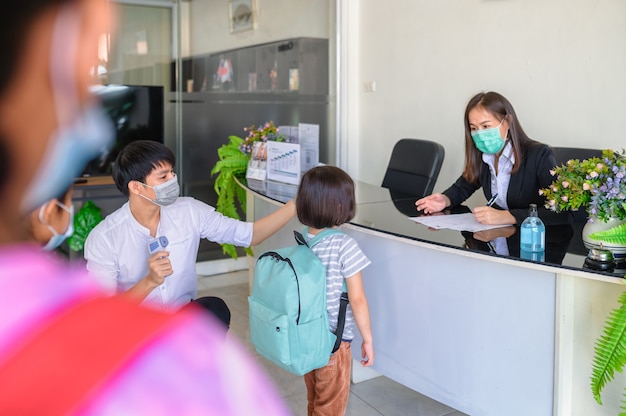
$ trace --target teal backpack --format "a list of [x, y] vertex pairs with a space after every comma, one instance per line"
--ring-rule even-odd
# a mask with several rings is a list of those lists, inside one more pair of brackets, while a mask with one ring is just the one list
[[325, 229], [308, 242], [301, 233], [293, 231], [298, 245], [261, 253], [256, 263], [252, 291], [248, 298], [251, 341], [259, 354], [286, 370], [297, 375], [302, 375], [327, 364], [331, 356], [339, 347], [343, 330], [348, 299], [345, 283], [341, 298], [339, 317], [336, 334], [331, 332], [326, 308], [326, 269], [310, 248], [327, 236], [341, 232], [333, 229]]

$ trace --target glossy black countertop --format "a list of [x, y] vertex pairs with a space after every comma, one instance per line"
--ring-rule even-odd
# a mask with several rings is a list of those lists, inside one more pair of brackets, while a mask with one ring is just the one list
[[[556, 266], [560, 268], [600, 274], [609, 277], [623, 278], [626, 274], [626, 265], [624, 261], [618, 262], [616, 269], [600, 270], [604, 265], [586, 261], [588, 250], [584, 247], [581, 237], [582, 224], [546, 226], [546, 249], [544, 255], [536, 255], [532, 258], [526, 254], [520, 254], [519, 237], [519, 226], [512, 226], [473, 233], [446, 229], [434, 230], [409, 218], [419, 216], [414, 204], [415, 199], [406, 195], [396, 194], [387, 189], [362, 182], [355, 182], [357, 206], [355, 218], [350, 222], [355, 225], [397, 236], [462, 250], [476, 252], [484, 255], [502, 257], [527, 262]], [[268, 182], [266, 183], [250, 183], [249, 188], [258, 193], [276, 201], [285, 202], [295, 197], [297, 186]], [[470, 212], [470, 207], [460, 206], [450, 210], [446, 210], [443, 214]]]

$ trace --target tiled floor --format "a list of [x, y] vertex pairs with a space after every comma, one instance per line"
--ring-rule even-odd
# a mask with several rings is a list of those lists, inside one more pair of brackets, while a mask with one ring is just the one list
[[[306, 390], [302, 377], [293, 375], [281, 369], [258, 355], [249, 341], [248, 310], [247, 298], [248, 292], [248, 271], [244, 270], [220, 275], [216, 275], [199, 278], [199, 296], [219, 296], [228, 304], [232, 314], [230, 336], [238, 338], [250, 352], [259, 360], [276, 383], [293, 412], [294, 416], [306, 415]], [[464, 414], [405, 387], [383, 376], [351, 385], [351, 392], [346, 416], [463, 416]]]

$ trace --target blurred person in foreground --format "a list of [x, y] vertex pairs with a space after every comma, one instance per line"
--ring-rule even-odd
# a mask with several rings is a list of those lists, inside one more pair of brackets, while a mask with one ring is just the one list
[[94, 64], [98, 37], [109, 30], [109, 2], [105, 0], [24, 0], [15, 3], [0, 16], [0, 36], [2, 59], [0, 66], [0, 331], [0, 414], [41, 415], [173, 415], [212, 415], [289, 414], [271, 383], [236, 341], [223, 339], [223, 330], [211, 316], [190, 307], [178, 313], [166, 313], [139, 306], [122, 297], [102, 295], [98, 284], [88, 276], [84, 269], [47, 255], [39, 245], [27, 241], [29, 237], [24, 222], [30, 213], [68, 188], [87, 162], [110, 143], [112, 129], [88, 93], [89, 69]]
[[66, 239], [72, 236], [74, 229], [74, 208], [72, 202], [72, 197], [73, 187], [70, 187], [60, 195], [44, 203], [38, 208], [34, 209], [30, 214], [26, 216], [24, 223], [30, 240], [39, 243], [45, 251], [54, 251], [60, 247]]

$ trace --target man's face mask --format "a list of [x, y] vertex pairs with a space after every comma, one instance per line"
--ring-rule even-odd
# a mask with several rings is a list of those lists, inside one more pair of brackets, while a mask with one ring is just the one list
[[471, 134], [472, 138], [478, 150], [486, 154], [495, 154], [502, 150], [505, 144], [505, 139], [501, 138], [500, 133], [500, 127], [504, 121], [504, 117], [499, 125], [493, 128], [472, 131]]
[[112, 145], [115, 134], [113, 123], [99, 103], [95, 102], [88, 106], [81, 106], [77, 89], [76, 64], [77, 40], [80, 35], [80, 17], [75, 7], [70, 4], [60, 8], [53, 32], [51, 45], [50, 72], [58, 127], [49, 139], [45, 154], [21, 204], [23, 212], [28, 212], [52, 199], [70, 186], [76, 177], [80, 175], [88, 162], [106, 151]]
[[161, 184], [155, 186], [151, 186], [144, 183], [142, 185], [154, 189], [155, 193], [155, 200], [151, 199], [141, 194], [138, 194], [143, 198], [148, 200], [159, 206], [165, 206], [173, 204], [179, 196], [180, 190], [176, 174], [171, 179]]

